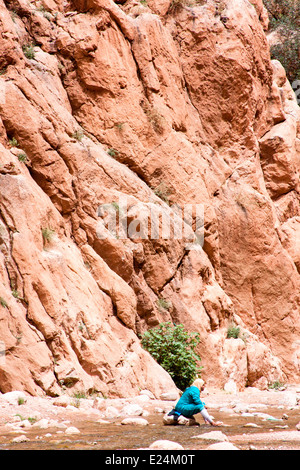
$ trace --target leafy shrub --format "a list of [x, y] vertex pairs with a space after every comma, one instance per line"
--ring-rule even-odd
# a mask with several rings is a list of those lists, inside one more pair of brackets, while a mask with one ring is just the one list
[[194, 332], [190, 333], [186, 331], [182, 325], [173, 325], [169, 322], [165, 323], [161, 323], [159, 326], [144, 333], [142, 340], [142, 345], [163, 368], [168, 372], [179, 389], [183, 390], [193, 382], [200, 372], [202, 368], [197, 365], [201, 360], [200, 356], [194, 351], [200, 340], [199, 334]]
[[300, 34], [298, 33], [286, 39], [280, 44], [273, 45], [271, 48], [271, 58], [279, 60], [285, 69], [288, 80], [292, 83], [296, 80], [300, 79], [300, 67], [299, 63], [300, 51]]
[[271, 46], [271, 55], [272, 59], [276, 59], [281, 62], [286, 71], [287, 77], [291, 83], [295, 80], [300, 79], [300, 2], [297, 0], [264, 0], [264, 3], [268, 11], [270, 20], [270, 30], [278, 30], [282, 39], [280, 43]]
[[265, 7], [268, 11], [270, 19], [270, 25], [272, 29], [277, 26], [284, 23], [289, 24], [293, 24], [295, 27], [300, 26], [300, 5], [298, 0], [264, 0]]

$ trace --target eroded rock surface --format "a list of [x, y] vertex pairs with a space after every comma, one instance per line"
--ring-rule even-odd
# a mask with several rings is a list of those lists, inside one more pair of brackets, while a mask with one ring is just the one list
[[[114, 2], [110, 0], [62, 3], [58, 0], [38, 2], [1, 1], [0, 88], [0, 341], [5, 353], [0, 356], [0, 391], [23, 390], [32, 394], [60, 395], [62, 386], [70, 390], [98, 390], [106, 396], [135, 396], [137, 389], [148, 389], [156, 396], [176, 388], [171, 379], [140, 346], [140, 334], [162, 321], [173, 321], [201, 334], [200, 352], [204, 378], [213, 386], [231, 383], [241, 391], [246, 384], [264, 387], [275, 381], [299, 381], [300, 371], [300, 283], [299, 134], [300, 110], [280, 62], [271, 62], [266, 35], [267, 16], [260, 0], [199, 1], [196, 5], [173, 8], [168, 0]], [[183, 237], [143, 237], [140, 230], [148, 228], [149, 212], [174, 217], [188, 204], [202, 205], [204, 218], [204, 244], [194, 234], [196, 218]], [[241, 339], [227, 339], [227, 329], [233, 322], [240, 326]], [[118, 222], [116, 231], [109, 234], [106, 224], [111, 216]], [[166, 300], [163, 309], [158, 299]]]

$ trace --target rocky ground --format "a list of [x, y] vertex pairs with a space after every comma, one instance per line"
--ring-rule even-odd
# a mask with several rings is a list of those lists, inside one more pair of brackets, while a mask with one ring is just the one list
[[174, 406], [177, 397], [165, 394], [156, 400], [149, 391], [143, 390], [136, 398], [108, 399], [96, 397], [81, 398], [64, 395], [57, 398], [28, 396], [22, 392], [16, 391], [0, 395], [0, 450], [21, 449], [45, 450], [58, 449], [93, 449], [97, 450], [132, 449], [174, 450], [189, 449], [253, 450], [257, 449], [280, 450], [300, 449], [300, 386], [291, 385], [282, 390], [271, 390], [261, 391], [251, 387], [240, 393], [229, 393], [222, 390], [211, 390], [204, 392], [203, 397], [210, 414], [224, 423], [217, 429], [204, 424], [198, 416], [199, 426], [163, 426], [163, 415]]

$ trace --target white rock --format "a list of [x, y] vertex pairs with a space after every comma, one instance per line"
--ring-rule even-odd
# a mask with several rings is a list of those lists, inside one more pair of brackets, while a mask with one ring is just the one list
[[137, 401], [139, 403], [145, 403], [151, 401], [151, 398], [147, 395], [140, 395], [136, 397], [135, 396], [135, 401]]
[[237, 387], [236, 383], [232, 380], [229, 380], [224, 386], [224, 390], [229, 393], [237, 394]]
[[140, 395], [145, 395], [149, 397], [151, 399], [155, 399], [155, 397], [153, 393], [151, 391], [147, 390], [141, 390], [140, 393]]
[[221, 442], [228, 441], [228, 437], [220, 431], [212, 431], [210, 432], [194, 436], [191, 436], [194, 438], [207, 440], [211, 440]]
[[49, 420], [45, 418], [42, 419], [33, 424], [32, 427], [37, 428], [43, 429], [47, 429], [49, 426]]
[[278, 419], [274, 417], [273, 416], [266, 413], [262, 413], [258, 412], [259, 413], [254, 413], [254, 416], [258, 417], [264, 420], [275, 421], [281, 421], [281, 419]]
[[93, 407], [94, 408], [98, 410], [104, 410], [106, 407], [107, 400], [103, 398], [99, 397], [94, 398]]
[[206, 450], [239, 450], [238, 448], [231, 443], [229, 442], [220, 442], [213, 444], [207, 447]]
[[157, 413], [162, 414], [160, 413], [165, 413], [165, 410], [163, 408], [159, 407], [155, 407], [154, 412]]
[[80, 432], [76, 427], [70, 426], [72, 427], [68, 427], [65, 431], [65, 434], [71, 435], [72, 434], [79, 434]]
[[11, 441], [15, 443], [20, 443], [29, 441], [29, 437], [28, 439], [25, 435], [21, 435], [16, 437]]
[[21, 421], [22, 420], [20, 415], [15, 415], [11, 418], [11, 422], [13, 423], [17, 423]]
[[179, 399], [179, 395], [177, 391], [169, 391], [171, 392], [166, 392], [161, 394], [160, 397], [161, 400], [172, 401], [178, 400]]
[[20, 422], [19, 423], [19, 427], [24, 428], [28, 428], [32, 426], [32, 425], [28, 419], [25, 419]]
[[149, 424], [147, 420], [143, 418], [134, 417], [130, 417], [122, 420], [121, 424], [124, 425], [140, 425], [144, 426]]
[[183, 446], [176, 442], [167, 440], [158, 440], [154, 442], [149, 446], [149, 449], [156, 450], [184, 450]]
[[75, 412], [80, 412], [79, 408], [76, 407], [71, 405], [68, 405], [66, 408], [67, 410]]
[[115, 418], [120, 416], [120, 413], [118, 409], [112, 406], [108, 406], [106, 410], [105, 409], [105, 414], [106, 418]]
[[234, 412], [237, 413], [248, 413], [249, 411], [249, 406], [244, 404], [237, 404], [234, 408]]
[[60, 396], [53, 401], [53, 405], [55, 406], [66, 407], [71, 404], [72, 401], [70, 397], [68, 396], [63, 395], [61, 396]]
[[125, 405], [122, 410], [122, 414], [126, 416], [138, 416], [142, 415], [143, 411], [143, 410], [139, 405], [135, 404], [127, 404], [129, 405]]
[[20, 391], [11, 391], [13, 392], [8, 392], [2, 395], [1, 396], [1, 400], [3, 400], [12, 405], [16, 405], [20, 404], [21, 400], [24, 403], [26, 403], [27, 399], [27, 397], [24, 392]]

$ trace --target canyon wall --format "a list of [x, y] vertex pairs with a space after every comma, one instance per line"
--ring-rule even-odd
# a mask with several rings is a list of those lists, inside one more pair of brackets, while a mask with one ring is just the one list
[[[280, 62], [271, 61], [267, 39], [268, 18], [260, 0], [202, 0], [194, 3], [159, 0], [136, 1], [88, 0], [28, 2], [24, 0], [0, 0], [0, 351], [0, 392], [20, 389], [32, 394], [56, 395], [77, 390], [101, 392], [104, 396], [134, 396], [138, 390], [147, 388], [157, 396], [176, 387], [170, 377], [139, 344], [142, 333], [164, 321], [182, 323], [188, 331], [198, 331], [201, 339], [198, 349], [203, 365], [202, 375], [210, 386], [223, 387], [228, 384], [241, 390], [247, 385], [263, 388], [276, 381], [299, 382], [300, 376], [300, 109]], [[184, 236], [150, 236], [149, 213], [157, 220], [175, 220], [188, 207], [201, 208], [202, 224], [195, 212], [184, 224]], [[227, 330], [233, 325], [240, 327], [240, 338], [227, 338]]]

